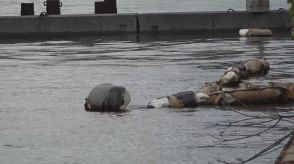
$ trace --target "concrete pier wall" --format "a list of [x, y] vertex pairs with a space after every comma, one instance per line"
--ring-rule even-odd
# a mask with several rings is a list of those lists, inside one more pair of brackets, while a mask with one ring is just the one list
[[191, 32], [200, 33], [207, 32], [230, 31], [234, 31], [238, 30], [242, 28], [269, 28], [275, 30], [283, 30], [291, 28], [291, 17], [289, 13], [285, 12], [254, 13], [242, 12], [207, 12], [205, 13], [185, 13], [181, 14], [177, 13], [153, 14], [140, 14], [139, 17], [140, 32], [158, 32], [165, 33], [174, 32], [178, 33], [185, 32]]
[[102, 15], [66, 15], [34, 16], [0, 17], [0, 35], [4, 36], [8, 36], [40, 34], [40, 35], [53, 34], [61, 35], [68, 34], [74, 34], [95, 33], [99, 34], [112, 33], [110, 34], [116, 33], [120, 34], [125, 33], [132, 33], [137, 31], [137, 16], [134, 14], [122, 14], [118, 15], [110, 14], [104, 14]]
[[273, 11], [266, 13], [256, 13], [256, 14], [245, 12], [206, 12], [184, 13], [161, 13], [139, 14], [112, 14], [90, 15], [72, 15], [28, 16], [0, 17], [0, 36], [13, 37], [28, 35], [54, 35], [97, 34], [116, 34], [139, 33], [216, 33], [222, 31], [234, 32], [242, 28], [266, 28], [284, 30], [290, 29], [292, 27], [291, 22], [291, 17], [289, 13], [284, 11], [284, 12]]

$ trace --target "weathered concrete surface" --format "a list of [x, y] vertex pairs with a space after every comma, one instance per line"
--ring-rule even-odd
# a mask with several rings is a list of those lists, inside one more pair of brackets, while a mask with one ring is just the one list
[[5, 36], [15, 35], [32, 34], [41, 34], [39, 35], [48, 34], [58, 34], [62, 35], [66, 34], [101, 33], [129, 33], [137, 31], [137, 18], [135, 14], [123, 14], [117, 15], [111, 14], [93, 15], [60, 15], [38, 16], [28, 16], [4, 17], [0, 17], [0, 35]]
[[290, 31], [291, 26], [291, 17], [289, 13], [285, 11], [271, 11], [273, 12], [263, 13], [233, 12], [205, 12], [183, 13], [161, 13], [139, 14], [122, 14], [76, 15], [60, 15], [38, 16], [30, 16], [0, 17], [0, 37], [12, 37], [33, 36], [38, 37], [44, 35], [54, 36], [67, 35], [102, 34], [153, 33], [164, 33], [175, 34], [173, 33], [215, 34], [225, 32], [234, 33], [238, 34], [239, 29], [244, 28], [268, 28], [274, 31], [277, 30]]
[[200, 33], [224, 31], [236, 32], [242, 28], [269, 28], [273, 30], [288, 30], [292, 27], [291, 22], [291, 15], [287, 12], [283, 12], [274, 11], [266, 13], [261, 13], [235, 12], [213, 12], [191, 13], [177, 13], [139, 14], [139, 18], [140, 32], [145, 33], [151, 32], [156, 33], [176, 33], [189, 32]]

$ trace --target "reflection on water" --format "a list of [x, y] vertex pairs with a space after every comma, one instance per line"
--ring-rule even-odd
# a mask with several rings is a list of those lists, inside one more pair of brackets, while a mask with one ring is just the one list
[[[205, 107], [181, 110], [159, 109], [145, 109], [147, 102], [155, 98], [186, 90], [197, 90], [203, 82], [216, 80], [232, 62], [257, 57], [265, 57], [270, 60], [272, 69], [266, 77], [255, 77], [249, 81], [282, 81], [293, 82], [294, 64], [294, 43], [286, 37], [258, 40], [253, 40], [234, 38], [200, 38], [193, 36], [140, 36], [139, 41], [136, 36], [113, 37], [82, 37], [53, 40], [45, 40], [23, 41], [18, 40], [1, 41], [0, 48], [1, 52], [0, 57], [0, 121], [0, 159], [5, 163], [173, 163], [205, 163], [212, 162], [217, 163], [216, 159], [235, 161], [235, 158], [248, 158], [286, 133], [282, 130], [272, 130], [265, 134], [243, 141], [230, 143], [221, 147], [209, 148], [203, 146], [214, 144], [215, 139], [207, 134], [218, 134], [219, 128], [206, 126], [220, 121], [233, 120], [243, 117], [232, 111], [217, 107]], [[98, 84], [108, 82], [127, 87], [133, 99], [127, 113], [93, 113], [85, 112], [83, 108], [84, 99], [92, 88]], [[277, 151], [259, 158], [252, 163], [273, 163], [279, 152]], [[243, 111], [244, 107], [236, 108], [251, 115], [260, 115], [263, 110], [268, 109], [287, 108], [291, 110], [292, 106], [281, 106], [275, 107], [263, 106], [257, 111]], [[260, 128], [252, 128], [249, 132], [257, 132]]]

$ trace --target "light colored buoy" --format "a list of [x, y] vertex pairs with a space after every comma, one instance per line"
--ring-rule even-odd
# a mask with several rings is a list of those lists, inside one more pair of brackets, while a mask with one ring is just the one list
[[242, 37], [246, 37], [247, 33], [248, 33], [249, 29], [243, 29], [239, 30], [239, 35]]
[[168, 96], [161, 98], [155, 99], [148, 103], [147, 108], [163, 108], [167, 107], [174, 108], [193, 107], [203, 104], [207, 101], [209, 97], [207, 94], [203, 93], [196, 93], [192, 91], [184, 91], [186, 92], [181, 92]]
[[243, 29], [239, 30], [239, 35], [242, 37], [272, 37], [273, 35], [272, 31], [269, 29]]
[[207, 94], [203, 93], [196, 93], [196, 100], [197, 104], [200, 104], [206, 102], [209, 97]]
[[169, 107], [169, 101], [167, 97], [163, 97], [165, 98], [160, 98], [153, 100], [152, 101], [148, 103], [147, 108], [158, 108]]

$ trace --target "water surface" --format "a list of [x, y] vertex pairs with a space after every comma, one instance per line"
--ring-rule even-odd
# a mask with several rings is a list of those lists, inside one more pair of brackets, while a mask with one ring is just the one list
[[[226, 108], [212, 107], [200, 107], [192, 110], [154, 109], [145, 109], [147, 102], [155, 98], [187, 90], [197, 90], [204, 82], [216, 80], [232, 62], [258, 57], [265, 57], [270, 60], [272, 69], [266, 77], [251, 78], [252, 82], [280, 81], [293, 82], [294, 76], [294, 42], [287, 37], [259, 40], [249, 40], [229, 37], [221, 38], [201, 38], [194, 36], [141, 36], [139, 41], [136, 36], [130, 36], [61, 38], [53, 40], [1, 40], [0, 45], [0, 121], [0, 161], [7, 164], [51, 163], [105, 163], [109, 164], [122, 163], [200, 163], [218, 163], [217, 160], [235, 161], [239, 158], [244, 159], [248, 158], [286, 134], [289, 130], [274, 129], [263, 135], [240, 141], [232, 142], [218, 147], [208, 148], [203, 146], [214, 144], [217, 140], [209, 135], [218, 135], [221, 127], [209, 126], [222, 121], [241, 119], [245, 117]], [[124, 86], [129, 90], [132, 97], [132, 101], [126, 113], [93, 113], [84, 111], [83, 107], [84, 99], [93, 87], [105, 81]], [[259, 158], [251, 163], [267, 164], [274, 162], [280, 151], [274, 152]], [[281, 108], [293, 109], [293, 106], [260, 106], [259, 111]], [[261, 128], [238, 128], [236, 132], [253, 133], [259, 132]], [[236, 108], [251, 115], [262, 115], [262, 112], [247, 111], [245, 107]], [[234, 135], [236, 131], [228, 134]]]

